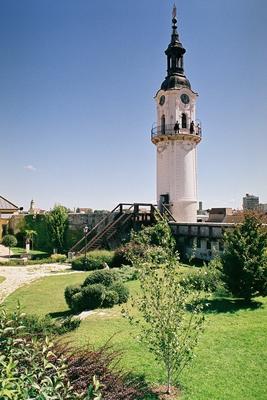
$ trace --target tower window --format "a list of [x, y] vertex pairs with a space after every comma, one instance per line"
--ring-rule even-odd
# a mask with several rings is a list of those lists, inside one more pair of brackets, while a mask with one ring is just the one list
[[161, 120], [161, 133], [164, 134], [165, 134], [165, 115], [162, 115]]
[[182, 128], [187, 128], [187, 117], [185, 113], [183, 113], [182, 116]]

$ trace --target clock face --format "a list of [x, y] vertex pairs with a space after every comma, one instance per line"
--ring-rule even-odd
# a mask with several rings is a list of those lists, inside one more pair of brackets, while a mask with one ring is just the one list
[[165, 97], [163, 94], [160, 98], [159, 103], [161, 106], [165, 103]]
[[186, 94], [182, 94], [180, 98], [183, 104], [188, 104], [190, 101], [189, 96]]

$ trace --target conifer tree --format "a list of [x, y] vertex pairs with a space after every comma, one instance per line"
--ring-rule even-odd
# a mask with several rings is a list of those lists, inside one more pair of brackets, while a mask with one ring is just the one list
[[243, 298], [248, 301], [257, 296], [267, 296], [267, 257], [266, 253], [267, 245], [267, 230], [263, 227], [258, 215], [251, 213], [245, 215], [244, 222], [233, 229], [225, 235], [225, 242], [226, 248], [225, 253], [222, 259], [222, 264], [223, 280], [228, 290], [236, 297]]

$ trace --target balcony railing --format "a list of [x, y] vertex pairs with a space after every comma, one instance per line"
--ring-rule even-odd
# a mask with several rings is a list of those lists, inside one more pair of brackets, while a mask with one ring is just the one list
[[187, 128], [181, 128], [177, 129], [177, 127], [173, 124], [169, 125], [156, 126], [151, 129], [151, 137], [152, 139], [157, 136], [172, 135], [170, 136], [183, 135], [190, 135], [195, 136], [202, 137], [202, 132], [200, 124], [197, 124], [193, 129]]

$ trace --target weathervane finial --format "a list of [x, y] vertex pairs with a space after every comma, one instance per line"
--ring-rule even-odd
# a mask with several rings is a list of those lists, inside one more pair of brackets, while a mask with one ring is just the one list
[[173, 7], [173, 11], [172, 14], [173, 18], [176, 18], [177, 14], [176, 4], [174, 3]]

